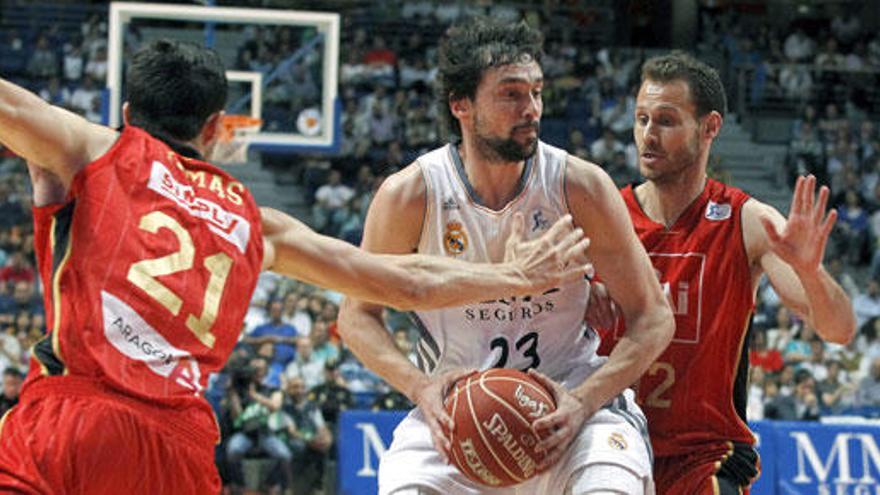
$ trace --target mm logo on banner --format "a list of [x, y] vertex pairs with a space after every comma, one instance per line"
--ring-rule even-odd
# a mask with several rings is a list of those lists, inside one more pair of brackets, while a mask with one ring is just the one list
[[362, 444], [363, 448], [362, 461], [362, 466], [357, 472], [357, 476], [362, 477], [376, 477], [378, 464], [379, 460], [386, 450], [385, 444], [374, 423], [364, 422], [357, 422], [355, 427], [362, 432]]
[[815, 486], [818, 494], [839, 495], [860, 494], [871, 495], [880, 494], [878, 483], [880, 476], [880, 450], [878, 446], [876, 433], [866, 432], [840, 432], [834, 435], [830, 448], [826, 449], [817, 449], [810, 434], [805, 431], [789, 431], [789, 437], [795, 441], [797, 470], [793, 478], [786, 476], [791, 484]]

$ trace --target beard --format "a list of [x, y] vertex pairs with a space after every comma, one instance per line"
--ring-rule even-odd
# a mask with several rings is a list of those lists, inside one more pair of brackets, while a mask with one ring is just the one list
[[[641, 165], [641, 159], [639, 159], [640, 164], [639, 171], [644, 178], [652, 182], [660, 184], [677, 181], [683, 172], [698, 165], [699, 157], [701, 153], [699, 138], [699, 134], [697, 131], [692, 138], [682, 148], [666, 154], [666, 167], [652, 169]], [[663, 151], [647, 147], [639, 151], [640, 154], [646, 151]]]
[[537, 136], [540, 130], [539, 122], [528, 123], [515, 126], [507, 137], [490, 136], [482, 132], [480, 119], [475, 119], [475, 143], [480, 153], [491, 161], [508, 163], [519, 162], [529, 159], [536, 153], [538, 141], [537, 137], [529, 137], [522, 143], [513, 138], [513, 133], [523, 129], [534, 129]]

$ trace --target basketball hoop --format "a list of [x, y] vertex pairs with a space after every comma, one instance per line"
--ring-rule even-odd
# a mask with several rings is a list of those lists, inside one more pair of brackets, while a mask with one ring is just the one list
[[247, 152], [250, 138], [260, 130], [262, 125], [262, 120], [246, 115], [222, 115], [221, 119], [219, 136], [213, 152], [212, 161], [221, 164], [243, 164], [247, 162]]

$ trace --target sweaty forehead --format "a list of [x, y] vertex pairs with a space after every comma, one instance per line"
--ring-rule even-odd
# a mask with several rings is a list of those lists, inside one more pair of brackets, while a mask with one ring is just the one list
[[650, 80], [645, 80], [640, 88], [637, 98], [637, 105], [645, 107], [650, 106], [673, 106], [692, 111], [696, 108], [692, 97], [688, 83], [682, 80], [677, 80], [665, 82]]
[[536, 61], [531, 60], [527, 62], [502, 65], [487, 69], [483, 77], [482, 84], [492, 86], [509, 82], [522, 82], [532, 84], [543, 81], [543, 73], [541, 68]]

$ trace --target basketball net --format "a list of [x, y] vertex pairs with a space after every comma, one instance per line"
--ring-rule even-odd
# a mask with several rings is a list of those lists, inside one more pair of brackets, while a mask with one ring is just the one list
[[246, 115], [221, 115], [220, 132], [213, 152], [211, 161], [222, 164], [243, 164], [247, 162], [247, 152], [250, 138], [261, 130], [262, 120]]

